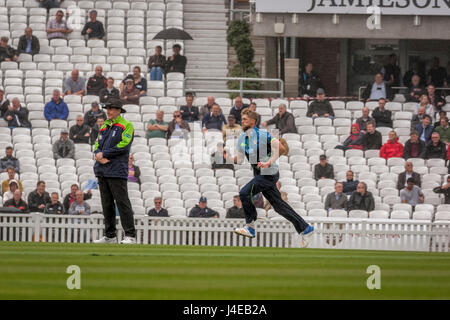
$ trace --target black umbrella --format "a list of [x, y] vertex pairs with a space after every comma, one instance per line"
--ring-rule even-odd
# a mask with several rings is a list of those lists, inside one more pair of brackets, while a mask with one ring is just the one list
[[153, 40], [193, 40], [193, 39], [190, 34], [189, 34], [183, 30], [175, 28], [171, 28], [160, 31], [159, 33], [154, 36]]

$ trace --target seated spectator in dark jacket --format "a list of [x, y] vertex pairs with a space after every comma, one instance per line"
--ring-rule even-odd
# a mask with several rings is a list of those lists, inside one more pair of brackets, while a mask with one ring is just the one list
[[433, 133], [434, 129], [433, 125], [431, 123], [432, 121], [430, 116], [425, 114], [422, 120], [422, 123], [417, 125], [416, 128], [415, 128], [419, 135], [420, 140], [424, 141], [426, 145], [427, 143], [428, 145], [431, 140], [431, 134]]
[[110, 77], [107, 80], [107, 84], [106, 88], [100, 90], [99, 93], [100, 102], [102, 103], [106, 103], [109, 99], [119, 99], [120, 97], [120, 91], [116, 88], [114, 86], [114, 78]]
[[4, 115], [4, 119], [8, 122], [8, 127], [12, 128], [23, 127], [27, 128], [31, 128], [31, 124], [28, 118], [29, 112], [27, 108], [22, 106], [21, 105], [19, 98], [15, 97], [12, 101], [12, 106], [10, 106]]
[[154, 55], [149, 57], [148, 64], [148, 68], [150, 75], [150, 81], [162, 81], [163, 79], [163, 75], [165, 71], [167, 61], [165, 56], [161, 53], [163, 48], [159, 45], [155, 47], [155, 53]]
[[174, 72], [185, 73], [186, 66], [187, 62], [187, 58], [184, 56], [180, 55], [181, 47], [179, 44], [175, 44], [174, 46], [173, 44], [173, 55], [171, 56], [167, 59], [166, 70], [167, 73]]
[[436, 127], [435, 128], [435, 132], [438, 132], [440, 135], [440, 140], [444, 143], [446, 144], [450, 142], [450, 130], [449, 121], [447, 117], [445, 116], [440, 118], [440, 125]]
[[374, 100], [378, 101], [381, 98], [387, 99], [388, 101], [392, 101], [394, 97], [394, 93], [392, 92], [391, 88], [383, 79], [383, 74], [379, 73], [375, 75], [375, 81], [369, 84], [363, 92], [362, 97], [363, 101], [367, 101]]
[[51, 202], [50, 196], [48, 192], [45, 191], [45, 182], [43, 181], [38, 181], [36, 190], [35, 190], [28, 195], [28, 204], [30, 212], [44, 212], [44, 210], [47, 204]]
[[275, 124], [277, 130], [278, 129], [279, 130], [279, 134], [282, 135], [286, 133], [298, 133], [297, 128], [295, 124], [295, 121], [294, 117], [292, 113], [287, 112], [285, 104], [280, 104], [278, 108], [278, 113], [271, 119], [262, 123], [263, 126], [265, 127], [272, 124]]
[[200, 108], [200, 118], [203, 118], [206, 114], [210, 113], [213, 105], [215, 104], [215, 100], [214, 96], [208, 96], [207, 99], [207, 103]]
[[59, 202], [59, 196], [57, 192], [52, 192], [51, 197], [51, 202], [46, 204], [44, 211], [44, 213], [49, 214], [63, 214], [65, 213], [63, 205]]
[[199, 202], [200, 203], [190, 210], [189, 217], [198, 218], [213, 218], [211, 217], [217, 218], [219, 217], [219, 213], [207, 207], [207, 198], [202, 196], [199, 201]]
[[332, 192], [327, 195], [325, 202], [325, 210], [329, 211], [337, 209], [341, 209], [346, 210], [347, 208], [347, 198], [346, 194], [343, 193], [343, 183], [341, 182], [336, 182], [335, 187], [335, 192]]
[[202, 122], [203, 132], [205, 132], [211, 129], [222, 131], [222, 127], [227, 123], [225, 118], [218, 104], [214, 104], [210, 113], [208, 113], [203, 117]]
[[245, 215], [239, 195], [237, 195], [233, 197], [233, 200], [234, 206], [228, 209], [226, 214], [226, 218], [238, 219], [245, 218]]
[[386, 103], [386, 100], [382, 98], [378, 102], [379, 106], [374, 109], [372, 113], [372, 116], [375, 120], [377, 128], [378, 127], [388, 127], [393, 128], [392, 113], [391, 111], [386, 109], [385, 107]]
[[313, 65], [310, 61], [305, 64], [304, 70], [299, 75], [299, 96], [305, 96], [314, 97], [318, 89], [324, 87], [321, 81], [319, 76], [313, 70]]
[[440, 137], [439, 133], [435, 132], [432, 133], [431, 141], [426, 147], [425, 159], [430, 159], [437, 158], [447, 160], [447, 155], [446, 144], [441, 141], [440, 142]]
[[62, 129], [60, 133], [60, 139], [54, 142], [52, 149], [54, 158], [54, 159], [69, 158], [74, 159], [74, 155], [75, 151], [74, 143], [69, 138], [69, 133], [67, 129]]
[[25, 33], [24, 35], [20, 37], [18, 47], [18, 55], [24, 53], [32, 55], [38, 54], [40, 50], [40, 44], [38, 38], [32, 35], [32, 30], [30, 27], [26, 27], [28, 28], [25, 28]]
[[405, 164], [405, 171], [401, 173], [398, 175], [397, 188], [399, 190], [401, 190], [407, 186], [407, 181], [409, 178], [413, 178], [414, 182], [417, 186], [421, 187], [421, 179], [420, 174], [417, 173], [413, 171], [413, 163], [409, 161], [408, 160]]
[[447, 112], [445, 111], [440, 111], [439, 114], [439, 118], [436, 117], [436, 119], [440, 119], [436, 121], [435, 121], [433, 125], [435, 129], [436, 128], [439, 126], [440, 126], [440, 120], [441, 118], [446, 117], [447, 117]]
[[84, 124], [90, 127], [91, 128], [95, 126], [98, 118], [106, 119], [106, 115], [104, 111], [100, 109], [98, 102], [94, 101], [91, 105], [91, 109], [86, 112], [84, 116]]
[[334, 169], [332, 165], [328, 163], [326, 155], [321, 155], [320, 158], [320, 163], [315, 165], [314, 170], [314, 177], [316, 180], [325, 179], [334, 179]]
[[103, 23], [97, 20], [97, 11], [95, 10], [91, 10], [89, 14], [90, 20], [90, 21], [86, 23], [81, 33], [83, 35], [88, 35], [88, 39], [102, 39], [105, 35], [104, 26], [103, 28]]
[[423, 94], [426, 94], [425, 88], [421, 85], [420, 80], [421, 80], [419, 76], [417, 75], [413, 75], [411, 79], [411, 86], [409, 87], [408, 94], [405, 94], [406, 103], [407, 102], [419, 102], [420, 98]]
[[363, 148], [364, 151], [373, 149], [377, 150], [381, 149], [382, 143], [382, 136], [380, 132], [376, 131], [375, 127], [375, 123], [371, 122], [370, 121], [367, 125], [367, 133], [363, 136], [362, 140]]
[[384, 80], [388, 85], [393, 86], [399, 86], [400, 84], [400, 75], [401, 71], [398, 65], [397, 64], [397, 55], [395, 54], [390, 54], [389, 57], [389, 62], [385, 65], [383, 67], [381, 71], [381, 72], [384, 76]]
[[193, 104], [194, 98], [192, 94], [187, 94], [186, 97], [186, 105], [180, 107], [180, 112], [184, 121], [191, 122], [198, 121], [199, 119], [199, 110], [197, 106], [193, 106]]
[[22, 192], [20, 189], [16, 189], [14, 193], [12, 199], [10, 199], [3, 203], [3, 207], [14, 208], [15, 208], [21, 211], [21, 213], [28, 213], [29, 209], [27, 204], [22, 198]]
[[445, 204], [450, 204], [450, 175], [447, 176], [447, 180], [441, 187], [437, 187], [433, 189], [434, 192], [440, 194], [444, 194], [445, 198]]
[[101, 90], [107, 87], [107, 79], [103, 76], [102, 72], [102, 68], [101, 66], [97, 66], [95, 70], [95, 74], [88, 79], [87, 86], [87, 95], [93, 95], [98, 96]]
[[7, 172], [10, 167], [14, 168], [15, 172], [20, 173], [20, 163], [18, 159], [14, 157], [13, 156], [13, 149], [10, 145], [5, 148], [5, 157], [3, 157], [0, 161], [0, 172]]
[[[69, 209], [72, 204], [76, 199], [76, 193], [79, 189], [77, 184], [72, 184], [71, 187], [71, 192], [65, 196], [63, 202], [64, 211], [67, 215], [69, 211]], [[84, 200], [88, 200], [92, 198], [92, 195], [91, 190], [89, 190], [85, 193], [84, 194]]]
[[358, 186], [359, 182], [358, 180], [354, 180], [354, 173], [352, 170], [348, 170], [346, 173], [346, 180], [343, 181], [343, 192], [347, 195], [351, 195], [357, 188], [357, 184]]
[[224, 146], [223, 142], [218, 142], [217, 145], [217, 150], [213, 153], [211, 155], [211, 165], [213, 170], [220, 169], [229, 169], [234, 170], [234, 165], [233, 163], [229, 161], [227, 163], [228, 152], [224, 147]]
[[138, 89], [134, 87], [134, 84], [133, 79], [129, 78], [127, 79], [126, 80], [126, 84], [122, 92], [121, 93], [120, 98], [123, 104], [130, 104], [139, 105], [140, 93]]
[[105, 120], [103, 118], [99, 117], [98, 119], [97, 117], [97, 122], [95, 125], [91, 130], [90, 137], [90, 144], [93, 145], [94, 145], [98, 137], [98, 136], [100, 129], [103, 125]]
[[141, 174], [139, 166], [134, 165], [134, 158], [132, 154], [131, 153], [129, 157], [128, 168], [128, 182], [132, 182], [140, 184], [140, 180], [139, 178]]
[[324, 89], [320, 88], [317, 91], [316, 100], [309, 104], [307, 112], [307, 117], [312, 117], [313, 119], [319, 117], [325, 117], [333, 119], [335, 115], [332, 107], [330, 102], [327, 100], [325, 100], [325, 93]]
[[234, 106], [230, 109], [230, 115], [234, 115], [237, 124], [241, 125], [241, 114], [243, 110], [244, 109], [249, 107], [249, 105], [247, 104], [243, 104], [243, 102], [242, 97], [239, 96], [235, 98], [235, 102]]
[[366, 133], [367, 129], [367, 124], [370, 122], [374, 122], [375, 124], [375, 120], [374, 118], [369, 116], [370, 112], [370, 110], [368, 107], [364, 107], [362, 110], [362, 116], [356, 120], [356, 122], [359, 126], [360, 129], [362, 133]]
[[156, 113], [156, 119], [151, 119], [147, 124], [147, 133], [146, 135], [148, 139], [157, 138], [166, 138], [169, 123], [164, 121], [164, 111], [160, 110], [159, 109]]
[[49, 121], [56, 119], [66, 120], [69, 114], [68, 106], [67, 105], [61, 97], [60, 92], [57, 88], [53, 92], [53, 96], [51, 101], [46, 104], [44, 110], [44, 114], [45, 118]]
[[426, 147], [426, 146], [425, 142], [419, 139], [419, 135], [417, 131], [412, 131], [410, 135], [410, 139], [406, 141], [403, 151], [403, 158], [406, 160], [412, 158], [420, 158], [425, 159]]
[[420, 106], [417, 112], [417, 114], [413, 115], [411, 122], [411, 129], [414, 130], [417, 126], [417, 125], [421, 124], [423, 119], [426, 114], [426, 107], [422, 106]]
[[181, 112], [177, 110], [173, 114], [174, 118], [171, 122], [170, 121], [168, 126], [167, 137], [168, 139], [179, 138], [187, 138], [188, 134], [190, 131], [190, 127], [188, 122], [182, 119]]
[[433, 84], [429, 84], [427, 87], [427, 93], [429, 100], [430, 104], [434, 105], [435, 110], [433, 111], [437, 112], [441, 111], [442, 107], [444, 107], [446, 103], [444, 98], [441, 97], [436, 91], [436, 86]]
[[154, 208], [150, 209], [148, 212], [148, 216], [157, 217], [169, 217], [167, 209], [163, 208], [162, 207], [162, 197], [155, 197], [154, 200]]
[[139, 90], [140, 97], [141, 96], [145, 96], [147, 92], [147, 82], [146, 78], [141, 76], [141, 70], [139, 66], [135, 66], [133, 69], [133, 74], [128, 75], [121, 83], [120, 85], [120, 89], [122, 92], [125, 86], [126, 86], [126, 82], [128, 79], [132, 79], [133, 81], [134, 88]]
[[375, 203], [374, 198], [371, 192], [367, 191], [367, 184], [363, 182], [360, 182], [357, 187], [357, 190], [353, 192], [348, 202], [348, 211], [355, 210], [364, 210], [369, 212], [375, 209]]
[[4, 115], [8, 109], [9, 105], [10, 107], [10, 102], [6, 97], [4, 93], [4, 90], [0, 88], [0, 118], [3, 118]]
[[336, 146], [336, 149], [347, 150], [352, 149], [363, 150], [362, 139], [364, 135], [361, 131], [360, 132], [359, 126], [357, 123], [353, 123], [355, 124], [352, 124], [351, 129], [350, 136], [344, 141], [342, 145], [340, 145]]
[[89, 144], [91, 128], [85, 124], [84, 123], [84, 119], [82, 115], [78, 115], [76, 120], [76, 124], [71, 127], [70, 130], [69, 137], [75, 144], [80, 143], [84, 143]]
[[0, 62], [9, 61], [17, 61], [18, 59], [18, 54], [16, 50], [10, 46], [8, 45], [9, 39], [8, 37], [4, 36], [0, 38]]

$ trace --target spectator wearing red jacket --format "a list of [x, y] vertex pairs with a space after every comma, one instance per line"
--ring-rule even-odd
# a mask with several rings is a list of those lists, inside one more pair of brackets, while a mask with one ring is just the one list
[[399, 157], [399, 158], [403, 157], [403, 145], [397, 141], [399, 140], [395, 131], [390, 131], [389, 136], [389, 140], [381, 147], [380, 152], [380, 157], [381, 157], [387, 160], [387, 159], [395, 157]]

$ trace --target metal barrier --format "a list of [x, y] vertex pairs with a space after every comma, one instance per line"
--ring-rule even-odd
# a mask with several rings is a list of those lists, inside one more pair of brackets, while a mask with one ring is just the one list
[[[389, 219], [367, 219], [312, 217], [308, 216], [304, 219], [314, 226], [316, 230], [310, 240], [309, 248], [346, 249], [450, 252], [450, 221], [399, 220]], [[301, 239], [290, 222], [281, 218], [274, 220], [261, 219], [256, 222], [257, 236], [254, 240], [242, 237], [230, 231], [243, 223], [243, 219], [205, 219], [181, 217], [162, 218], [143, 216], [134, 216], [137, 233], [137, 242], [141, 244], [176, 245], [231, 246], [273, 247], [300, 248]], [[104, 235], [104, 215], [96, 214], [88, 216], [48, 215], [40, 213], [30, 214], [0, 214], [0, 241], [68, 242], [73, 243], [88, 243]], [[122, 240], [123, 232], [118, 218], [118, 238]]]
[[[360, 86], [358, 90], [358, 99], [361, 100], [362, 90], [366, 89], [368, 87], [366, 86]], [[410, 88], [406, 87], [391, 87], [391, 89], [396, 90], [407, 90]], [[441, 90], [446, 91], [450, 91], [450, 88], [444, 88], [440, 87], [442, 88], [435, 88], [437, 91]], [[449, 93], [450, 95], [450, 92]]]
[[[246, 93], [278, 95], [282, 98], [284, 98], [284, 83], [281, 79], [267, 78], [254, 78], [232, 77], [186, 77], [185, 80], [184, 93], [189, 92], [219, 93], [239, 93], [241, 97]], [[218, 81], [239, 81], [240, 86], [240, 90], [232, 89], [202, 89], [186, 88], [186, 82], [190, 80]], [[279, 83], [280, 90], [273, 91], [267, 90], [244, 90], [243, 86], [245, 82], [275, 82]]]

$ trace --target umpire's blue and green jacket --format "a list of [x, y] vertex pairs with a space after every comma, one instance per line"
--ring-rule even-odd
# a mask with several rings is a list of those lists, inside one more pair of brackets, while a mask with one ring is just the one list
[[130, 149], [134, 136], [134, 129], [131, 123], [120, 116], [113, 120], [105, 120], [104, 124], [100, 129], [94, 148], [94, 154], [101, 152], [103, 153], [103, 157], [111, 161], [103, 165], [96, 161], [94, 167], [94, 172], [96, 177], [117, 178], [128, 179], [128, 166]]

